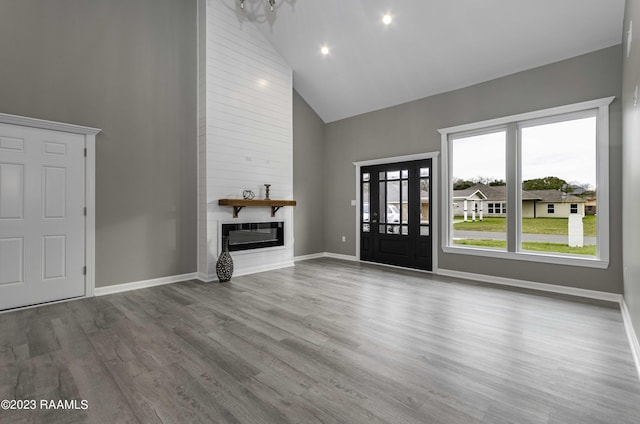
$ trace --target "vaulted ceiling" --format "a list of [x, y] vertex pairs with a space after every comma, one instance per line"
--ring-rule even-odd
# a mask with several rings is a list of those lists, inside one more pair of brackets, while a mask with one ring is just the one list
[[[268, 0], [246, 0], [245, 9], [265, 36], [292, 67], [295, 88], [326, 123], [485, 81], [621, 43], [623, 28], [624, 0], [537, 0], [533, 1], [489, 0], [277, 0], [275, 14], [264, 10]], [[383, 23], [382, 18], [387, 12], [393, 19], [389, 26]], [[329, 47], [329, 54], [323, 55], [320, 49], [324, 46]]]

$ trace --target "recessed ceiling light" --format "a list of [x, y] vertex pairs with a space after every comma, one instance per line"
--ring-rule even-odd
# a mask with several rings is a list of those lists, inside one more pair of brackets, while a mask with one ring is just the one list
[[325, 45], [326, 46], [322, 46], [320, 50], [322, 54], [326, 56], [327, 55], [331, 52], [330, 51], [329, 47]]
[[392, 17], [391, 14], [387, 13], [383, 16], [382, 21], [385, 25], [389, 25], [392, 21]]

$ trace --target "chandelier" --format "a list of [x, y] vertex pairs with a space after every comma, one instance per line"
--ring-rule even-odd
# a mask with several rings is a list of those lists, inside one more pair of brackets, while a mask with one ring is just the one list
[[[273, 12], [275, 8], [275, 0], [268, 0], [268, 4], [269, 2], [271, 12]], [[244, 11], [244, 6], [245, 0], [239, 0], [240, 2], [240, 6]]]

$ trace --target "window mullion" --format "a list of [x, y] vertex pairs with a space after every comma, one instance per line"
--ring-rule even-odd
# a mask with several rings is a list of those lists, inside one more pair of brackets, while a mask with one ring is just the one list
[[509, 123], [506, 127], [506, 158], [507, 206], [507, 220], [506, 224], [507, 230], [507, 251], [511, 252], [515, 252], [519, 250], [520, 242], [521, 210], [520, 169], [519, 144], [518, 129], [516, 123]]

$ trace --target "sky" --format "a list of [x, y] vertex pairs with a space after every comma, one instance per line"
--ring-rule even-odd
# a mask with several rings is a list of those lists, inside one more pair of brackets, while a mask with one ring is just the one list
[[[596, 186], [596, 117], [578, 119], [550, 124], [531, 126], [522, 128], [522, 174], [523, 180], [553, 176], [563, 179], [569, 183], [587, 184], [594, 190]], [[453, 178], [472, 180], [481, 177], [504, 180], [506, 176], [505, 163], [506, 152], [505, 131], [455, 139], [452, 146], [453, 154]]]

